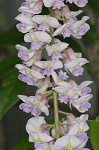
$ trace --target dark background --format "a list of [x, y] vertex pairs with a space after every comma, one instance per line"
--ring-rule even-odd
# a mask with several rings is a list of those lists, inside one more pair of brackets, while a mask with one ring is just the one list
[[[84, 76], [75, 79], [80, 83], [84, 80], [94, 80], [94, 82], [91, 87], [92, 87], [92, 93], [94, 96], [92, 100], [91, 101], [92, 107], [89, 112], [91, 120], [92, 119], [99, 115], [99, 64], [99, 15], [98, 11], [99, 6], [99, 2], [96, 3], [92, 0], [90, 0], [90, 3], [86, 7], [84, 10], [86, 14], [90, 16], [91, 28], [91, 29], [87, 35], [82, 40], [78, 41], [76, 41], [80, 46], [84, 54], [88, 59], [90, 62], [90, 67], [85, 68], [85, 71]], [[0, 126], [0, 150], [11, 150], [11, 149], [20, 139], [26, 135], [25, 126], [27, 121], [30, 116], [26, 114], [19, 110], [18, 106], [19, 102], [17, 104], [7, 111], [7, 112], [1, 121]], [[14, 18], [18, 15], [18, 11], [17, 10], [21, 4], [22, 0], [0, 0], [0, 39], [2, 38], [2, 35], [4, 35], [11, 29], [15, 26], [16, 22]], [[8, 75], [2, 77], [0, 73], [1, 78], [0, 79], [1, 86], [0, 88], [2, 88], [2, 82], [10, 77], [13, 72], [11, 69], [14, 69], [14, 63], [17, 63], [16, 54], [17, 56], [17, 50], [15, 50], [15, 46], [14, 46], [17, 41], [13, 43], [13, 40], [18, 38], [16, 31], [14, 31], [14, 34], [11, 34], [10, 38], [7, 39], [6, 42], [0, 40], [0, 62], [2, 64], [6, 67], [8, 62], [4, 61], [3, 64], [2, 61], [8, 58], [9, 58], [9, 62], [13, 61], [14, 56], [16, 60], [11, 66], [9, 64], [7, 69], [10, 70], [11, 74], [9, 72]], [[33, 89], [29, 87], [24, 93], [34, 93], [35, 89]], [[74, 50], [76, 50], [76, 46], [77, 47], [77, 51], [80, 50], [73, 41], [72, 40], [68, 42], [70, 42], [73, 47], [74, 45]], [[0, 104], [2, 107], [3, 100], [3, 96], [2, 98], [0, 94]], [[13, 80], [11, 80], [11, 82], [9, 86], [8, 85], [8, 89], [12, 86], [13, 82]], [[66, 110], [66, 107], [60, 106], [61, 110]], [[14, 100], [13, 94], [11, 96], [10, 99]], [[24, 86], [22, 86], [20, 91], [18, 91], [20, 94], [23, 87]], [[18, 85], [15, 86], [16, 90], [17, 91], [18, 87]], [[14, 74], [17, 74], [17, 71], [15, 69]], [[6, 90], [4, 94], [7, 98], [6, 94]], [[13, 93], [13, 91], [11, 91], [11, 95]], [[1, 90], [0, 90], [1, 93], [3, 91]], [[18, 93], [16, 91], [16, 96], [17, 94]], [[19, 37], [21, 38], [21, 34]], [[13, 44], [9, 43], [12, 42]]]

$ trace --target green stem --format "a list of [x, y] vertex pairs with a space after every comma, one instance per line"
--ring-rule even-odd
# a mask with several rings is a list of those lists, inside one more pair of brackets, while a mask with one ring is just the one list
[[52, 94], [52, 89], [51, 91], [44, 93], [46, 97]]
[[47, 91], [43, 94], [52, 93], [52, 90], [48, 91]]
[[55, 123], [56, 135], [56, 139], [60, 138], [60, 131], [59, 122], [60, 124], [59, 119], [58, 106], [58, 104], [57, 93], [54, 91], [53, 90], [54, 103], [54, 113]]
[[61, 111], [59, 110], [60, 115], [61, 114], [67, 115], [70, 114], [63, 111]]
[[48, 97], [48, 101], [49, 100], [53, 99], [53, 96], [49, 96], [51, 97]]
[[[53, 92], [54, 106], [54, 115], [55, 123], [56, 135], [56, 139], [59, 139], [60, 137], [60, 129], [59, 122], [60, 124], [59, 119], [58, 105], [57, 93], [54, 91]], [[54, 13], [53, 9], [48, 9], [50, 10], [50, 14], [53, 18], [54, 15]], [[54, 32], [54, 28], [51, 28], [50, 35], [51, 33], [51, 37]], [[50, 44], [51, 46], [54, 42], [54, 38], [52, 38], [52, 40]]]
[[54, 128], [54, 124], [47, 124], [47, 126], [52, 128], [53, 126]]

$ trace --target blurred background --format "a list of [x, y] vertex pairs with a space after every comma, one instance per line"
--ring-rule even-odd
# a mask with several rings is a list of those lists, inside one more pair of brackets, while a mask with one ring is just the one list
[[[30, 87], [28, 87], [23, 83], [17, 79], [18, 73], [18, 71], [14, 68], [15, 64], [20, 63], [20, 61], [17, 56], [17, 51], [14, 46], [18, 43], [22, 43], [23, 41], [23, 35], [17, 31], [16, 27], [15, 26], [16, 22], [14, 18], [18, 15], [18, 13], [17, 9], [20, 7], [22, 0], [0, 0], [0, 121], [0, 150], [11, 150], [14, 145], [21, 139], [25, 136], [28, 136], [26, 135], [25, 126], [27, 121], [30, 116], [26, 114], [19, 110], [18, 106], [20, 102], [19, 101], [17, 97], [18, 94], [27, 93], [32, 93], [32, 96], [35, 91], [35, 89]], [[71, 46], [76, 52], [82, 52], [84, 57], [88, 58], [90, 62], [90, 64], [85, 67], [85, 72], [83, 77], [75, 78], [76, 81], [80, 83], [84, 80], [94, 80], [94, 82], [91, 87], [92, 87], [92, 93], [94, 96], [92, 100], [91, 101], [92, 107], [89, 112], [90, 116], [90, 120], [91, 119], [97, 118], [95, 117], [99, 115], [99, 0], [89, 0], [89, 4], [84, 8], [84, 12], [83, 15], [87, 15], [91, 17], [89, 23], [91, 27], [91, 30], [84, 36], [82, 40], [68, 39], [67, 40], [68, 42]], [[78, 9], [73, 6], [72, 10], [75, 10]], [[63, 109], [67, 109], [62, 106], [60, 106], [62, 110]], [[22, 140], [23, 144], [25, 139]], [[28, 148], [28, 142], [27, 144], [27, 150]]]

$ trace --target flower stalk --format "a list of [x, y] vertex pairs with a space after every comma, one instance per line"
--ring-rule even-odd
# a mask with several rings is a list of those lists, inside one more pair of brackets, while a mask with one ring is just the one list
[[60, 128], [59, 124], [60, 124], [59, 118], [59, 114], [58, 111], [59, 113], [58, 107], [58, 103], [57, 94], [54, 90], [53, 93], [54, 101], [53, 99], [54, 103], [54, 117], [55, 123], [56, 135], [56, 139], [59, 139], [60, 135]]
[[61, 114], [68, 115], [70, 114], [63, 111], [58, 110], [60, 111], [58, 112]]

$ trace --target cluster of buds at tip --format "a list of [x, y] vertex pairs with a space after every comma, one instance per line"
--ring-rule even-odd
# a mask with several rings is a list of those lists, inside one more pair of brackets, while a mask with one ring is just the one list
[[[24, 41], [29, 44], [28, 48], [24, 46], [20, 45], [16, 45], [16, 49], [18, 50], [18, 57], [22, 59], [22, 64], [17, 64], [16, 67], [20, 73], [18, 77], [20, 80], [26, 83], [31, 86], [36, 86], [37, 88], [35, 95], [29, 96], [21, 95], [17, 96], [22, 100], [22, 102], [19, 107], [22, 110], [27, 113], [30, 113], [33, 117], [29, 119], [26, 126], [26, 130], [29, 135], [29, 141], [34, 142], [34, 146], [35, 150], [90, 150], [86, 147], [85, 149], [88, 138], [87, 132], [89, 128], [87, 123], [88, 119], [88, 114], [83, 114], [79, 117], [76, 117], [72, 112], [73, 107], [81, 113], [86, 113], [91, 106], [89, 100], [93, 97], [91, 93], [91, 89], [89, 86], [93, 81], [85, 81], [79, 84], [69, 77], [73, 76], [77, 77], [83, 75], [84, 71], [83, 66], [87, 63], [89, 63], [87, 59], [83, 58], [81, 53], [74, 52], [74, 50], [70, 47], [68, 43], [59, 40], [58, 37], [61, 35], [64, 39], [73, 36], [74, 38], [81, 39], [91, 27], [86, 23], [89, 18], [88, 16], [83, 16], [79, 21], [78, 16], [84, 11], [80, 10], [76, 11], [71, 11], [67, 4], [74, 3], [78, 7], [83, 7], [87, 4], [88, 0], [25, 0], [19, 9], [20, 14], [16, 18], [19, 22], [16, 27], [20, 32], [24, 33]], [[49, 112], [50, 106], [49, 101], [52, 100], [54, 104], [54, 124], [48, 124], [45, 119], [42, 115], [42, 113], [47, 116], [49, 116]], [[61, 111], [58, 107], [58, 103], [63, 103], [71, 109], [71, 113]], [[48, 14], [41, 13], [45, 6], [48, 10]], [[47, 56], [47, 60], [42, 60], [43, 55], [46, 51]], [[64, 114], [66, 118], [62, 119], [60, 118], [60, 114]]]

